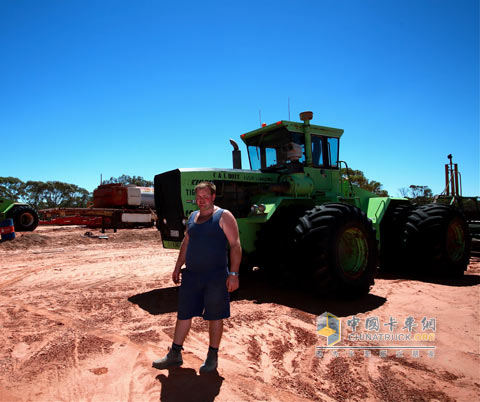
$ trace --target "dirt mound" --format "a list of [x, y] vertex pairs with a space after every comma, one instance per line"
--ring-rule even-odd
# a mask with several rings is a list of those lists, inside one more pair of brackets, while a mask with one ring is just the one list
[[50, 238], [49, 236], [31, 232], [25, 233], [16, 233], [15, 239], [7, 241], [3, 240], [0, 241], [0, 250], [9, 250], [26, 249], [34, 247], [43, 247], [48, 245]]
[[[160, 233], [155, 228], [135, 229], [126, 229], [118, 230], [115, 234], [112, 229], [104, 233], [79, 226], [42, 227], [40, 226], [33, 232], [17, 232], [14, 240], [0, 242], [0, 250], [6, 250], [10, 251], [17, 250], [24, 250], [36, 248], [67, 247], [84, 244], [85, 245], [103, 243], [101, 242], [115, 243], [158, 242], [161, 240]], [[107, 236], [107, 238], [101, 238], [101, 236]]]

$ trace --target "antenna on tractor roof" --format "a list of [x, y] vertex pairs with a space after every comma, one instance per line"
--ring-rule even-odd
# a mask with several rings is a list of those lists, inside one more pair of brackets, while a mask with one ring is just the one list
[[262, 126], [261, 115], [261, 109], [259, 109], [259, 120], [260, 126]]
[[288, 97], [288, 119], [290, 122], [290, 97]]

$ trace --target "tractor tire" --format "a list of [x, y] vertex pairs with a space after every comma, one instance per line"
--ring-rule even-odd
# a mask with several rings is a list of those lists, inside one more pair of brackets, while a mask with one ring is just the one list
[[456, 277], [462, 276], [469, 263], [471, 247], [471, 240], [467, 222], [460, 210], [454, 206], [438, 204], [429, 204], [415, 208], [408, 217], [405, 230], [406, 253], [409, 259], [409, 265], [413, 266], [417, 272], [426, 271]]
[[408, 217], [413, 209], [413, 205], [408, 203], [391, 204], [388, 209], [380, 224], [380, 247], [379, 258], [380, 270], [383, 272], [401, 270], [405, 265], [405, 228]]
[[303, 266], [307, 276], [317, 291], [323, 294], [339, 295], [345, 298], [354, 298], [367, 294], [374, 283], [374, 278], [377, 271], [377, 265], [378, 247], [374, 227], [363, 211], [354, 206], [340, 203], [327, 203], [314, 208], [301, 217], [296, 227], [298, 251], [302, 258]]
[[12, 218], [14, 222], [14, 227], [16, 232], [34, 231], [38, 224], [39, 218], [36, 210], [28, 205], [16, 205], [8, 211], [7, 216], [8, 218]]

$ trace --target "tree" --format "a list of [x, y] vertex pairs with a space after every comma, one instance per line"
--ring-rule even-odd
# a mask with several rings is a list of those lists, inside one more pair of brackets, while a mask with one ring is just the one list
[[153, 181], [145, 180], [143, 177], [139, 176], [129, 176], [124, 174], [116, 178], [112, 177], [108, 180], [104, 180], [102, 184], [110, 184], [117, 183], [127, 185], [131, 184], [142, 187], [152, 187], [153, 185]]
[[350, 168], [346, 169], [342, 168], [341, 173], [343, 178], [349, 180], [352, 184], [371, 192], [380, 196], [388, 196], [388, 192], [386, 190], [382, 189], [383, 185], [379, 182], [373, 180], [369, 180], [365, 177], [363, 172], [359, 170], [354, 170]]
[[0, 177], [0, 196], [14, 201], [27, 203], [38, 209], [62, 207], [77, 208], [86, 207], [91, 199], [91, 194], [85, 189], [73, 184], [56, 181], [50, 181], [46, 182], [38, 181], [28, 181], [25, 183], [18, 178], [10, 177]]
[[81, 188], [77, 185], [56, 181], [40, 182], [42, 181], [28, 181], [25, 185], [25, 201], [38, 209], [63, 207], [67, 208], [86, 207], [91, 197], [89, 192], [85, 189]]
[[88, 200], [88, 191], [73, 184], [66, 183], [55, 181], [50, 181], [46, 183], [46, 190], [44, 193], [44, 198], [47, 208], [62, 207], [86, 207]]
[[427, 204], [432, 202], [434, 197], [431, 189], [427, 186], [411, 185], [407, 188], [400, 188], [399, 191], [402, 197], [408, 198], [414, 203], [421, 205]]
[[88, 192], [89, 191], [85, 189], [74, 185], [70, 185], [73, 186], [70, 191], [66, 200], [66, 204], [70, 207], [75, 208], [85, 208], [92, 199], [92, 194]]
[[48, 191], [48, 187], [47, 183], [39, 181], [27, 181], [25, 184], [25, 201], [31, 205], [38, 209], [48, 208], [47, 204], [45, 200], [45, 197]]
[[24, 186], [25, 186], [24, 182], [17, 178], [13, 177], [0, 177], [0, 197], [3, 197], [13, 201], [20, 201], [24, 193]]

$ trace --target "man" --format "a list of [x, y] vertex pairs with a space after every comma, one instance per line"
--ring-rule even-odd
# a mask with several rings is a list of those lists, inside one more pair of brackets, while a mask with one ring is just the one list
[[[183, 361], [181, 353], [184, 341], [190, 329], [192, 317], [200, 316], [209, 321], [209, 349], [206, 359], [200, 369], [200, 373], [213, 372], [218, 366], [218, 350], [223, 331], [223, 319], [230, 316], [229, 293], [239, 288], [239, 268], [242, 254], [237, 223], [232, 213], [214, 205], [216, 193], [216, 188], [214, 184], [209, 182], [201, 182], [195, 187], [196, 201], [199, 210], [192, 213], [188, 220], [186, 232], [172, 276], [173, 283], [177, 284], [181, 281], [177, 319], [172, 346], [166, 356], [153, 362], [153, 368], [162, 369], [183, 365]], [[228, 267], [227, 241], [230, 247], [230, 271]], [[187, 267], [181, 273], [181, 268], [185, 263]]]

